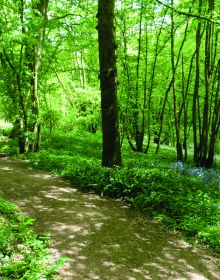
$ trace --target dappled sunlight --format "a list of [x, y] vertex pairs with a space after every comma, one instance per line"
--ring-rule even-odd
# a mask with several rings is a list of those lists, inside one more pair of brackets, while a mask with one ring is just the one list
[[48, 174], [32, 174], [34, 175], [30, 175], [28, 176], [33, 177], [47, 180], [52, 178], [52, 175]]
[[0, 167], [1, 170], [8, 171], [13, 171], [13, 168], [11, 168], [7, 166], [2, 166], [4, 167]]
[[200, 274], [194, 272], [190, 272], [188, 273], [189, 279], [198, 280], [207, 280], [207, 278], [206, 278]]
[[[174, 233], [168, 232], [165, 228], [154, 222], [149, 221], [142, 215], [131, 209], [122, 202], [104, 198], [91, 194], [82, 193], [56, 177], [39, 172], [15, 167], [13, 162], [0, 161], [1, 190], [6, 198], [14, 201], [21, 207], [23, 212], [27, 213], [36, 219], [36, 230], [40, 232], [50, 231], [53, 242], [53, 247], [52, 251], [55, 257], [64, 256], [70, 257], [60, 272], [64, 279], [89, 279], [150, 279], [155, 280], [159, 279], [184, 280], [216, 280], [220, 279], [219, 264], [218, 260], [199, 249], [192, 248], [188, 243], [178, 238]], [[7, 175], [9, 170], [14, 170], [14, 174]]]

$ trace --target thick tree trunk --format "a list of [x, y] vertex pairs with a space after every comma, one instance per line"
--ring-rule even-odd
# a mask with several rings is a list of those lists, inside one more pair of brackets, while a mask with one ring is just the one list
[[117, 95], [116, 78], [117, 71], [116, 66], [116, 57], [115, 53], [116, 45], [114, 35], [114, 0], [99, 0], [97, 18], [98, 16], [98, 30], [99, 50], [100, 72], [101, 98], [102, 120], [103, 143], [102, 160], [102, 165], [107, 167], [120, 166], [122, 165], [119, 130], [118, 113]]
[[[184, 75], [185, 77], [184, 70], [184, 59], [182, 56], [182, 87], [183, 103], [182, 103], [180, 111], [182, 111], [183, 109], [184, 115], [184, 137], [183, 141], [184, 157], [184, 162], [187, 162], [187, 158], [188, 154], [187, 149], [187, 140], [190, 129], [190, 125], [188, 125], [189, 103], [188, 97], [190, 84], [191, 83], [193, 68], [193, 63], [196, 53], [196, 51], [195, 51], [191, 59], [189, 69], [186, 85], [186, 89], [185, 90], [184, 79]], [[178, 117], [180, 118], [180, 116]], [[178, 120], [180, 121], [180, 119]]]

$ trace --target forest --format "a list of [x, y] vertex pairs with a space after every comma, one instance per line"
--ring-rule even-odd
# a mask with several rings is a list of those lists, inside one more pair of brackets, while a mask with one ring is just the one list
[[[101, 196], [121, 199], [147, 216], [164, 224], [170, 229], [182, 232], [185, 236], [208, 247], [216, 254], [220, 254], [220, 49], [220, 6], [218, 0], [133, 0], [101, 0], [97, 1], [87, 0], [0, 0], [1, 13], [0, 26], [0, 156], [20, 160], [28, 160], [32, 167], [56, 174], [69, 181], [83, 191], [92, 192]], [[0, 236], [0, 266], [6, 279], [33, 279], [31, 278], [18, 278], [24, 273], [14, 267], [13, 259], [10, 270], [6, 265], [9, 254], [3, 232]], [[1, 197], [0, 204], [0, 227], [4, 226], [4, 219], [13, 219], [12, 224], [26, 218], [11, 218], [11, 214], [19, 210]], [[47, 272], [51, 277], [55, 269]], [[46, 250], [42, 244], [42, 252]]]

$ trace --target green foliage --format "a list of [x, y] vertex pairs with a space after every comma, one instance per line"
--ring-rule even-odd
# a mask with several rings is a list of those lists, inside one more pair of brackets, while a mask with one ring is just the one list
[[9, 203], [3, 199], [1, 197], [0, 199], [0, 214], [11, 214], [15, 213], [18, 209], [18, 208], [15, 204]]
[[220, 252], [220, 241], [219, 243], [220, 237], [220, 226], [218, 223], [218, 226], [208, 226], [204, 228], [198, 233], [198, 237], [207, 244], [211, 244], [212, 247], [216, 249], [217, 252]]
[[100, 95], [98, 91], [92, 91], [91, 89], [84, 92], [82, 93], [78, 92], [74, 98], [75, 104], [76, 109], [77, 107], [76, 118], [76, 123], [77, 127], [84, 130], [85, 131], [93, 132], [94, 133], [96, 132], [100, 122], [100, 118], [101, 114], [100, 109], [101, 109], [100, 102]]
[[43, 121], [44, 127], [48, 128], [51, 133], [53, 129], [57, 126], [58, 126], [60, 117], [61, 117], [60, 113], [58, 111], [54, 110], [50, 109], [52, 110], [47, 110], [44, 112], [42, 117]]
[[49, 236], [45, 235], [38, 236], [33, 230], [32, 227], [34, 220], [27, 216], [24, 216], [20, 214], [18, 207], [0, 198], [0, 274], [0, 279], [21, 279], [25, 280], [53, 279], [60, 265], [52, 264], [52, 259], [47, 248], [50, 242]]
[[0, 120], [0, 154], [1, 156], [5, 156], [14, 155], [18, 153], [18, 144], [16, 139], [11, 139], [9, 138], [13, 127], [11, 123], [6, 123]]
[[3, 137], [4, 138], [0, 139], [0, 155], [6, 156], [10, 156], [18, 154], [18, 143], [17, 139], [8, 139], [6, 136], [5, 138]]

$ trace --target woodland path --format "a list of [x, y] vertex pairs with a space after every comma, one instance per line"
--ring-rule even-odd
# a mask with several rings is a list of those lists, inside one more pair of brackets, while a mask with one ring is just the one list
[[169, 232], [156, 223], [148, 220], [143, 216], [125, 205], [121, 202], [102, 198], [95, 195], [82, 193], [57, 177], [28, 168], [25, 163], [6, 159], [0, 159], [0, 191], [2, 196], [17, 203], [21, 208], [23, 212], [28, 214], [37, 219], [36, 228], [40, 231], [51, 231], [54, 250], [57, 256], [62, 255], [70, 257], [61, 272], [62, 278], [70, 280], [115, 279], [123, 280], [127, 279], [134, 280], [150, 279], [155, 280], [163, 279], [178, 280], [220, 280], [220, 260], [210, 255], [205, 251], [193, 248], [175, 234]]

